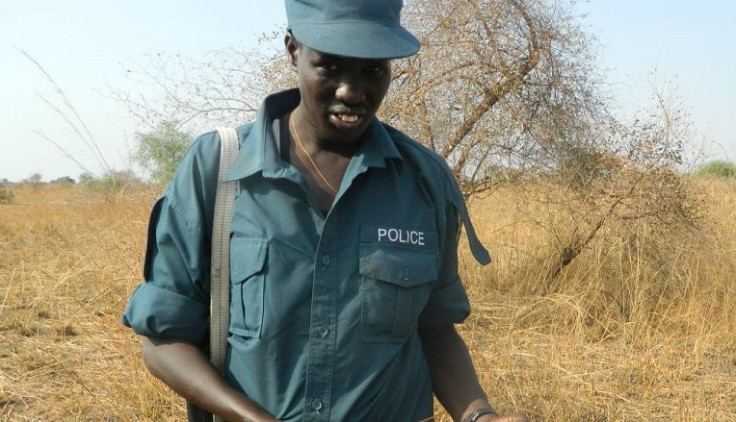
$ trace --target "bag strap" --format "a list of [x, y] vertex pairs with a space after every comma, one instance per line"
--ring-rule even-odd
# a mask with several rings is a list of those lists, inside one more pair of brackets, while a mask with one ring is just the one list
[[[225, 182], [224, 179], [236, 157], [239, 149], [239, 142], [237, 133], [234, 128], [222, 128], [216, 128], [220, 138], [220, 158], [212, 230], [211, 251], [210, 286], [210, 360], [213, 365], [220, 373], [224, 373], [229, 327], [229, 315], [230, 253], [230, 228], [234, 206], [237, 182], [233, 181]], [[188, 417], [190, 422], [223, 421], [218, 417], [210, 414], [192, 403], [187, 402]]]
[[219, 170], [212, 231], [210, 284], [211, 292], [210, 341], [210, 359], [213, 365], [222, 373], [224, 369], [227, 347], [227, 342], [229, 322], [229, 290], [230, 268], [229, 262], [230, 228], [236, 191], [236, 181], [225, 182], [224, 179], [237, 155], [239, 147], [238, 137], [234, 128], [217, 128], [221, 141]]

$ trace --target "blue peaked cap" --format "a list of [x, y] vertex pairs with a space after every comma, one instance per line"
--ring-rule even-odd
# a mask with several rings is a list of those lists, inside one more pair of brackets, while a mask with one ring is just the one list
[[285, 0], [288, 28], [299, 42], [317, 51], [341, 56], [370, 59], [387, 59], [407, 57], [416, 53], [420, 47], [420, 43], [411, 33], [401, 26], [400, 15], [403, 4], [403, 0]]

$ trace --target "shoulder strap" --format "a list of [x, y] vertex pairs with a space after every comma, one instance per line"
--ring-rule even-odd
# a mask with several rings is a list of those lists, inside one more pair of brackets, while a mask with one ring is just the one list
[[[224, 179], [236, 157], [239, 149], [239, 142], [237, 132], [232, 128], [217, 128], [220, 140], [220, 157], [215, 202], [211, 244], [210, 299], [210, 360], [213, 365], [220, 373], [224, 373], [224, 368], [227, 351], [227, 341], [229, 326], [229, 288], [230, 268], [229, 264], [230, 228], [236, 191], [236, 181], [225, 182]], [[222, 422], [221, 418], [213, 415], [191, 402], [187, 401], [188, 422]]]
[[229, 284], [230, 272], [229, 259], [230, 227], [233, 211], [233, 205], [236, 192], [236, 182], [227, 182], [223, 181], [238, 153], [239, 145], [237, 133], [234, 128], [217, 128], [221, 141], [219, 170], [212, 233], [211, 256], [211, 305], [210, 328], [210, 360], [219, 371], [223, 373], [227, 348], [227, 342], [229, 322]]

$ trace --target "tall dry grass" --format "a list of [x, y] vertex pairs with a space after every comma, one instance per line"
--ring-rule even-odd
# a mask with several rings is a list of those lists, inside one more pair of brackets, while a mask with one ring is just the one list
[[476, 310], [463, 328], [488, 391], [502, 410], [527, 409], [536, 420], [585, 421], [736, 421], [736, 286], [732, 277], [736, 270], [736, 185], [732, 181], [712, 180], [696, 182], [705, 194], [706, 205], [700, 228], [666, 232], [644, 224], [625, 223], [610, 227], [557, 277], [552, 293], [539, 295], [539, 284], [553, 263], [549, 250], [550, 238], [565, 231], [565, 227], [547, 227], [539, 221], [565, 221], [565, 216], [554, 215], [562, 209], [548, 204], [513, 202], [514, 192], [500, 192], [493, 202], [473, 204], [478, 228], [495, 254], [496, 263], [483, 269], [473, 266], [469, 254], [463, 253], [466, 284]]
[[91, 193], [76, 187], [60, 188], [40, 187], [15, 189], [15, 204], [0, 207], [0, 419], [17, 421], [98, 420], [179, 420], [181, 415], [180, 403], [147, 374], [140, 361], [137, 340], [119, 323], [120, 315], [130, 293], [140, 279], [141, 253], [149, 208], [154, 196], [150, 193], [133, 194], [124, 200]]
[[[494, 255], [495, 264], [479, 268], [465, 248], [461, 250], [462, 273], [475, 310], [461, 330], [469, 344], [482, 382], [499, 410], [521, 409], [538, 421], [736, 421], [736, 286], [731, 279], [736, 269], [736, 186], [733, 182], [701, 181], [708, 205], [702, 228], [657, 240], [657, 230], [643, 226], [611, 228], [562, 271], [547, 294], [539, 293], [539, 283], [552, 264], [549, 246], [552, 233], [537, 217], [544, 214], [551, 221], [564, 221], [561, 209], [546, 204], [519, 201], [512, 188], [498, 191], [491, 199], [472, 203], [475, 225]], [[184, 419], [183, 402], [147, 373], [141, 362], [138, 339], [118, 321], [131, 290], [138, 284], [149, 208], [156, 196], [151, 192], [133, 192], [123, 197], [96, 196], [79, 187], [57, 188], [39, 187], [15, 189], [15, 204], [0, 206], [0, 419], [17, 421], [62, 420], [143, 420], [172, 421]], [[437, 420], [450, 420], [439, 411]]]

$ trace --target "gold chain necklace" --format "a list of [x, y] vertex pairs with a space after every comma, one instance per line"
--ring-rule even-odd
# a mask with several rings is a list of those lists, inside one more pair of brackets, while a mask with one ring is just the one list
[[300, 148], [307, 157], [319, 176], [326, 185], [333, 193], [333, 195], [336, 195], [338, 191], [326, 178], [320, 170], [314, 161], [311, 156], [306, 150], [301, 141], [298, 133], [295, 126], [293, 116], [290, 116], [289, 125], [293, 133], [295, 139]]

